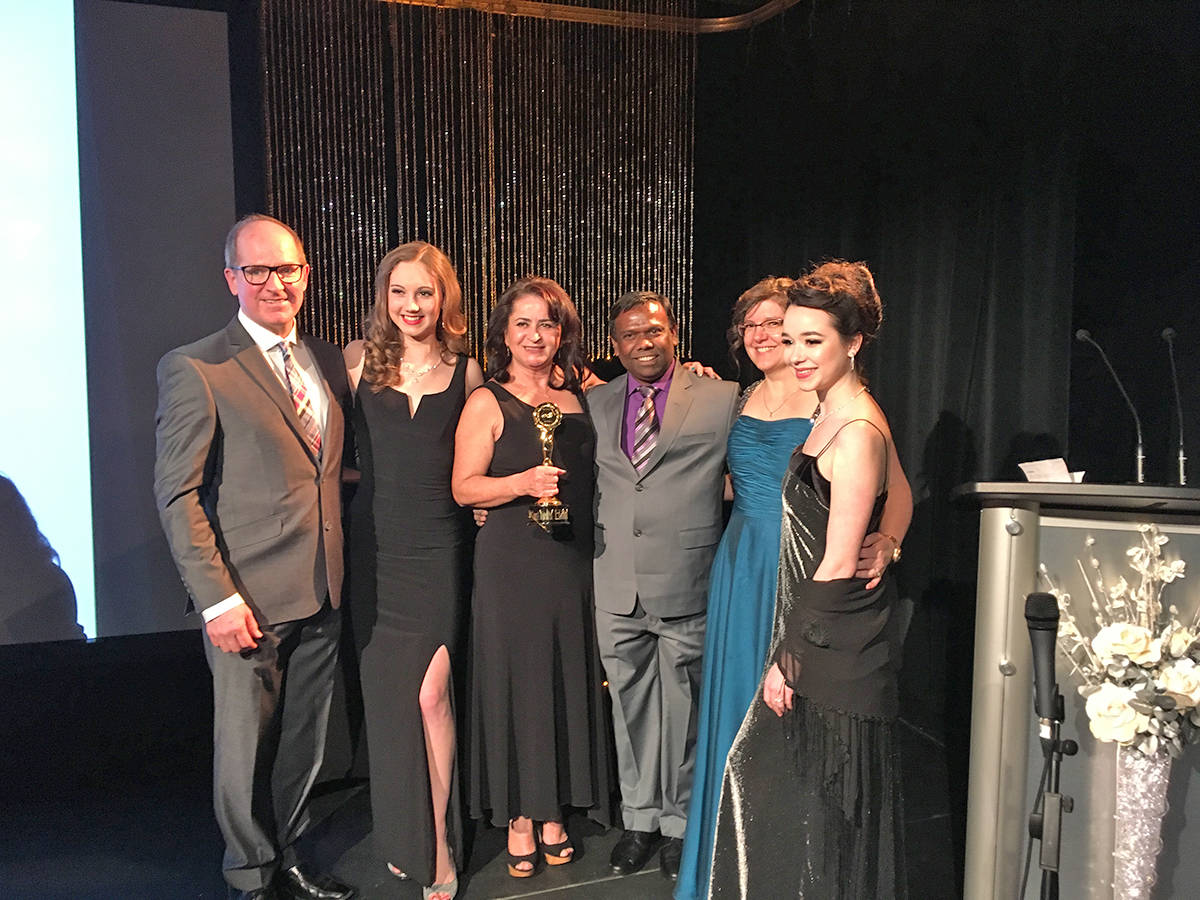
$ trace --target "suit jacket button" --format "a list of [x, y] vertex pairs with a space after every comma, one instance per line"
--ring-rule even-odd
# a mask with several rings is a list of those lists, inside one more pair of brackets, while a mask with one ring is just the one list
[[643, 485], [639, 483], [635, 487], [635, 491], [638, 492], [643, 492], [644, 490], [644, 485]]
[[332, 524], [328, 522], [327, 522], [325, 523], [324, 524], [324, 530], [328, 532], [332, 529]]
[[643, 532], [639, 529], [634, 529], [633, 533], [634, 537], [641, 537]]

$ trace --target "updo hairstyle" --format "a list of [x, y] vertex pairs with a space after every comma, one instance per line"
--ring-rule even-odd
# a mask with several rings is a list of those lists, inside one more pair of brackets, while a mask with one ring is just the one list
[[882, 304], [871, 273], [864, 263], [836, 259], [821, 263], [797, 280], [787, 291], [789, 305], [823, 310], [831, 316], [840, 335], [848, 341], [858, 334], [862, 334], [862, 348], [868, 346], [877, 336], [882, 323]]

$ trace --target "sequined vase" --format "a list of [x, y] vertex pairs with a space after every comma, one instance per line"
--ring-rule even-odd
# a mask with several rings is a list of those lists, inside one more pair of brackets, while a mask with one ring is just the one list
[[1161, 751], [1147, 757], [1134, 747], [1118, 746], [1117, 757], [1114, 868], [1113, 892], [1115, 900], [1150, 900], [1156, 879], [1157, 857], [1162, 847], [1161, 826], [1168, 806], [1166, 798], [1171, 769], [1171, 756]]

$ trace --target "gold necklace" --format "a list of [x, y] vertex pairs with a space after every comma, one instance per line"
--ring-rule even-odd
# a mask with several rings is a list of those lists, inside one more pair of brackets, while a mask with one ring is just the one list
[[[853, 396], [839, 406], [830, 414], [829, 418], [835, 418], [839, 412], [840, 412], [867, 390], [867, 386], [863, 385]], [[824, 415], [821, 404], [819, 402], [811, 417], [814, 427], [826, 418]]]
[[769, 418], [773, 418], [779, 410], [780, 410], [803, 389], [797, 388], [789, 394], [773, 409], [769, 405], [766, 394], [766, 383], [764, 380], [764, 389], [763, 405], [767, 412]]

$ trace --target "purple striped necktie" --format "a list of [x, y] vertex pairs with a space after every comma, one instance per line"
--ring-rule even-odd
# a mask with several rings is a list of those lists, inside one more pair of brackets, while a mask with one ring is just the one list
[[631, 461], [639, 474], [643, 472], [657, 444], [659, 433], [659, 420], [655, 409], [654, 397], [657, 392], [655, 386], [638, 386], [638, 391], [644, 396], [635, 419]]

